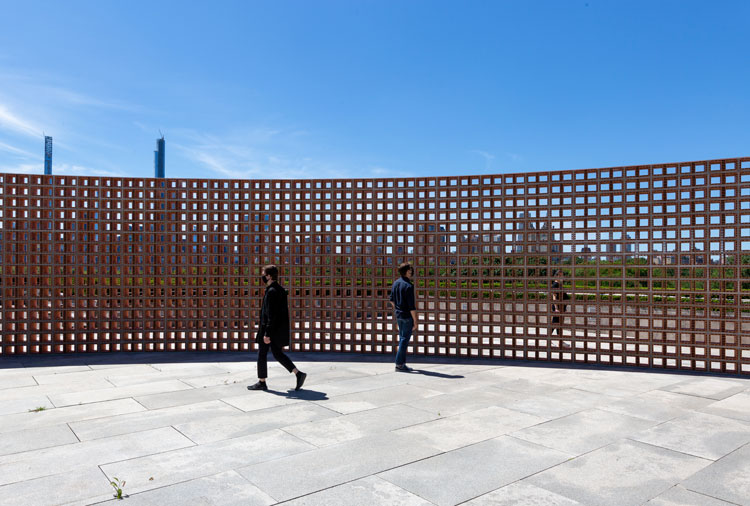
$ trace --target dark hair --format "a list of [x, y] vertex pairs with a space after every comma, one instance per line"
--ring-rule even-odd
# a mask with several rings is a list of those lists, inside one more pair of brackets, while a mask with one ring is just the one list
[[278, 280], [278, 272], [279, 274], [278, 268], [274, 265], [267, 265], [262, 269], [265, 271], [266, 275], [270, 277], [273, 280]]
[[408, 262], [403, 262], [405, 263], [401, 263], [398, 269], [398, 271], [401, 276], [405, 276], [407, 272], [411, 270], [413, 271], [413, 269], [410, 263]]

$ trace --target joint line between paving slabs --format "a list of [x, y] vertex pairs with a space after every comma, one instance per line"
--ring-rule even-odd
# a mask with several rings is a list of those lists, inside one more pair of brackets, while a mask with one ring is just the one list
[[[381, 477], [376, 475], [382, 473], [407, 465], [418, 462], [426, 459], [420, 459], [412, 462], [391, 468], [382, 470], [375, 473], [361, 476], [339, 483], [288, 499], [277, 503], [277, 505], [282, 505], [301, 498], [309, 496], [344, 485], [355, 482], [370, 476], [386, 482], [420, 498], [425, 500], [431, 504], [435, 504], [413, 492], [407, 490]], [[249, 480], [250, 482], [261, 490], [264, 490], [258, 485]], [[272, 495], [267, 492], [263, 491], [268, 495]]]
[[739, 506], [743, 505], [740, 503], [736, 503], [725, 498], [718, 497], [695, 490], [688, 487], [681, 483], [679, 483], [667, 490], [670, 490], [678, 486], [679, 485], [683, 487], [684, 489], [696, 494], [706, 497], [714, 499], [720, 501], [725, 502], [728, 504]]
[[199, 443], [198, 443], [184, 433], [178, 429], [173, 425], [168, 426], [173, 429], [190, 441], [195, 445], [193, 446], [200, 446]]
[[716, 462], [722, 458], [723, 458], [727, 455], [721, 457], [720, 459], [715, 460], [705, 457], [670, 448], [659, 446], [655, 444], [634, 439], [629, 436], [627, 436], [622, 439], [638, 444], [641, 444], [660, 449], [660, 450], [664, 450], [695, 458], [698, 458], [706, 461], [710, 463]]
[[66, 422], [66, 425], [69, 429], [74, 435], [79, 443], [82, 442], [76, 433], [70, 425], [73, 422]]

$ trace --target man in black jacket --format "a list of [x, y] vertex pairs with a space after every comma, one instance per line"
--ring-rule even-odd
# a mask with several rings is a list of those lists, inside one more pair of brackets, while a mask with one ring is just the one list
[[270, 348], [275, 359], [291, 373], [296, 375], [296, 390], [300, 390], [305, 380], [307, 375], [296, 368], [293, 363], [284, 353], [282, 348], [290, 345], [290, 324], [287, 297], [287, 291], [278, 283], [278, 268], [274, 265], [268, 265], [263, 268], [261, 275], [261, 281], [267, 287], [263, 298], [260, 321], [260, 327], [255, 340], [259, 347], [257, 363], [258, 376], [259, 380], [255, 385], [247, 386], [248, 390], [269, 390], [266, 383], [267, 373], [267, 355]]
[[412, 369], [406, 366], [406, 357], [408, 345], [412, 335], [418, 324], [418, 317], [416, 309], [414, 287], [412, 279], [414, 272], [411, 264], [405, 262], [400, 265], [398, 269], [400, 276], [393, 284], [391, 289], [390, 302], [394, 310], [399, 333], [399, 343], [395, 363], [395, 370], [398, 372], [412, 372]]
[[551, 336], [557, 334], [559, 338], [563, 336], [562, 332], [563, 316], [567, 309], [565, 301], [569, 298], [568, 294], [564, 292], [563, 281], [563, 274], [561, 270], [556, 270], [553, 275], [553, 282], [551, 286], [552, 304], [552, 325]]

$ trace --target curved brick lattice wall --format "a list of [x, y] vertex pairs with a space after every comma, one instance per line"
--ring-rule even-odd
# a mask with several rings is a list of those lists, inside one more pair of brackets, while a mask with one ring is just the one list
[[[521, 174], [370, 180], [196, 180], [0, 174], [2, 309], [2, 355], [45, 353], [157, 350], [249, 350], [261, 295], [259, 269], [265, 263], [278, 263], [292, 303], [293, 350], [392, 352], [396, 334], [386, 299], [398, 263], [408, 259], [416, 265], [419, 307], [426, 319], [412, 342], [416, 353], [631, 365], [750, 374], [750, 158], [657, 165]], [[549, 335], [551, 273], [563, 269], [565, 291], [571, 295], [561, 338]]]

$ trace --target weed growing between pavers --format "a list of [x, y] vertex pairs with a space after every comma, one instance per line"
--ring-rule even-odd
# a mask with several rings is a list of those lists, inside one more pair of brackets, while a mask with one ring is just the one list
[[43, 406], [40, 406], [34, 409], [30, 409], [27, 411], [32, 412], [40, 412], [45, 410], [47, 408]]
[[119, 500], [123, 499], [123, 489], [126, 483], [123, 479], [122, 483], [117, 477], [113, 477], [113, 481], [110, 481], [110, 485], [114, 488], [115, 492], [114, 497]]

